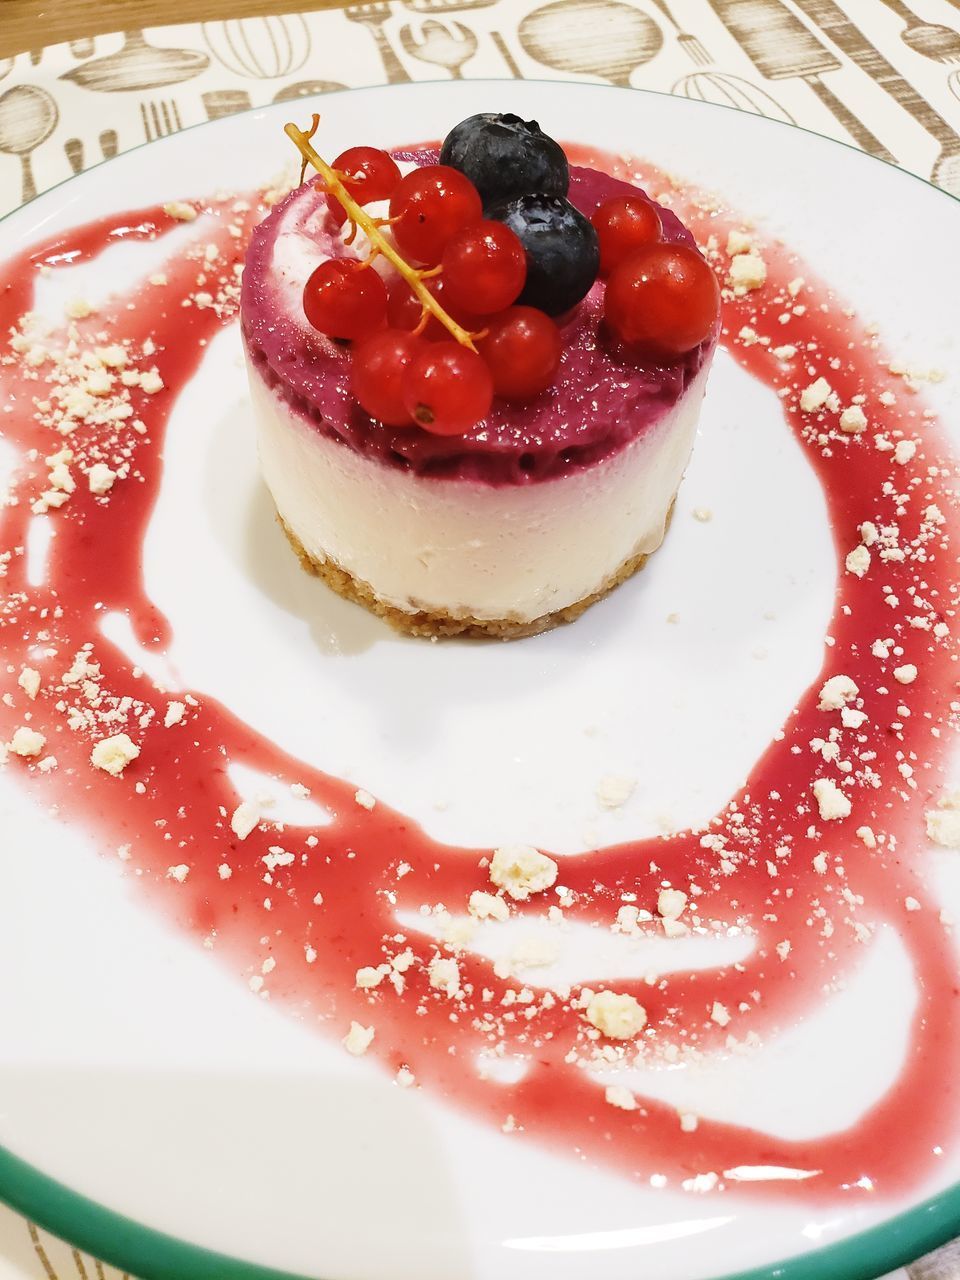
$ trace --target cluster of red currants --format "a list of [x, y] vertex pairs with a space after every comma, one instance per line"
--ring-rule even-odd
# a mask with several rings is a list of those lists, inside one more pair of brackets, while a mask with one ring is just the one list
[[711, 334], [719, 315], [720, 293], [715, 274], [697, 250], [683, 243], [663, 242], [661, 220], [654, 204], [640, 195], [609, 198], [599, 208], [591, 220], [598, 234], [600, 250], [600, 274], [607, 277], [603, 311], [608, 326], [627, 346], [662, 359], [674, 359], [703, 342]]
[[[550, 385], [560, 361], [560, 332], [552, 319], [534, 308], [512, 306], [526, 282], [526, 257], [518, 236], [502, 223], [484, 219], [480, 197], [472, 183], [460, 172], [442, 164], [421, 167], [404, 176], [386, 151], [356, 146], [333, 161], [351, 196], [361, 205], [389, 199], [390, 225], [395, 243], [407, 260], [441, 271], [425, 283], [446, 313], [470, 333], [484, 333], [477, 341], [478, 352], [452, 339], [446, 328], [432, 315], [423, 326], [423, 306], [404, 277], [398, 276], [389, 289], [380, 275], [366, 263], [351, 259], [330, 259], [314, 270], [304, 290], [304, 308], [311, 325], [331, 337], [354, 340], [351, 381], [357, 400], [368, 413], [391, 426], [417, 424], [437, 434], [460, 434], [488, 413], [494, 393], [507, 398], [529, 398]], [[334, 218], [342, 223], [347, 215], [332, 195], [327, 198]]]
[[[399, 274], [389, 287], [368, 260], [332, 258], [315, 269], [304, 288], [304, 311], [312, 326], [330, 337], [352, 341], [352, 387], [358, 403], [372, 416], [391, 426], [418, 425], [436, 434], [462, 434], [488, 414], [494, 394], [517, 401], [533, 397], [551, 385], [561, 361], [561, 335], [555, 320], [537, 307], [516, 304], [528, 278], [529, 248], [506, 222], [485, 218], [478, 187], [461, 171], [443, 163], [420, 167], [403, 176], [390, 154], [372, 147], [353, 147], [332, 163], [350, 195], [360, 206], [389, 199], [389, 225], [399, 253], [426, 272], [420, 279], [449, 317], [474, 337], [476, 349], [453, 339], [447, 327], [425, 309], [405, 276]], [[625, 344], [661, 359], [673, 359], [706, 339], [716, 322], [720, 294], [712, 269], [694, 248], [664, 241], [657, 208], [641, 194], [604, 201], [585, 228], [599, 245], [600, 274], [608, 277], [603, 308], [607, 325]], [[327, 193], [330, 216], [341, 226], [348, 215], [334, 195]]]

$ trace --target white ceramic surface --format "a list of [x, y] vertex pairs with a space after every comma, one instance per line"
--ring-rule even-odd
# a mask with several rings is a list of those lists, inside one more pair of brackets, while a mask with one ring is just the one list
[[[643, 573], [572, 627], [518, 645], [431, 645], [399, 638], [301, 573], [276, 527], [257, 472], [236, 328], [218, 336], [172, 415], [161, 494], [144, 549], [147, 590], [173, 627], [173, 681], [206, 691], [294, 755], [359, 784], [416, 818], [437, 838], [479, 845], [519, 839], [565, 851], [703, 822], [732, 794], [818, 669], [834, 591], [834, 554], [821, 493], [771, 395], [719, 354], [694, 456], [667, 543]], [[831, 1242], [907, 1206], [888, 1202], [853, 1211], [687, 1193], [650, 1193], [477, 1124], [392, 1080], [258, 999], [150, 911], [117, 861], [99, 856], [93, 838], [42, 816], [7, 771], [0, 774], [0, 959], [13, 980], [0, 983], [0, 1143], [45, 1172], [129, 1217], [232, 1256], [329, 1280], [574, 1280], [589, 1271], [610, 1280], [702, 1280]], [[726, 196], [807, 257], [908, 359], [955, 368], [960, 263], [942, 260], [942, 246], [960, 234], [960, 206], [920, 181], [811, 134], [705, 105], [587, 85], [472, 83], [327, 95], [318, 146], [328, 156], [358, 139], [384, 145], [433, 136], [472, 111], [495, 109], [536, 116], [552, 134], [641, 155]], [[896, 1077], [914, 993], [895, 934], [880, 938], [857, 981], [752, 1061], [643, 1079], [642, 1089], [705, 1115], [751, 1122], [781, 1135], [832, 1133], [852, 1122]], [[55, 189], [0, 224], [0, 254], [110, 210], [268, 180], [288, 160], [283, 106], [186, 131]], [[152, 248], [127, 244], [43, 283], [41, 309], [110, 290], [151, 265]], [[598, 955], [592, 930], [565, 950], [566, 978], [683, 967], [702, 946], [694, 940], [665, 954]], [[623, 810], [598, 812], [595, 787], [609, 773], [637, 775], [641, 783]], [[943, 899], [960, 912], [960, 874], [948, 854], [939, 855]], [[928, 395], [960, 437], [960, 405], [949, 381]], [[105, 618], [104, 632], [134, 649], [124, 618]], [[943, 1167], [918, 1197], [960, 1179], [960, 1167]], [[730, 956], [729, 942], [694, 961], [706, 967]], [[770, 530], [803, 528], [804, 536], [774, 542]], [[903, 228], [924, 228], [903, 253]], [[691, 517], [702, 506], [715, 513], [706, 525]]]

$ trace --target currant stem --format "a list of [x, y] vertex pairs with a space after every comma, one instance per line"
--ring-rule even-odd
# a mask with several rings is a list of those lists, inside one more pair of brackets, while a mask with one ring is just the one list
[[373, 218], [354, 200], [336, 172], [319, 155], [310, 142], [319, 124], [319, 115], [314, 113], [310, 130], [305, 133], [292, 123], [284, 125], [284, 131], [297, 147], [303, 158], [301, 181], [308, 165], [312, 165], [324, 179], [328, 190], [341, 205], [354, 225], [364, 231], [374, 251], [383, 255], [396, 269], [408, 284], [426, 312], [430, 312], [451, 334], [456, 341], [472, 351], [476, 350], [471, 333], [458, 324], [441, 306], [423, 283], [423, 279], [436, 272], [425, 274], [406, 262], [380, 230], [381, 220]]

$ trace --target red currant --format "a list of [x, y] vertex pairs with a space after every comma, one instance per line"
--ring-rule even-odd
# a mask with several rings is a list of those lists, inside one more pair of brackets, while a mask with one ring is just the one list
[[388, 290], [388, 307], [387, 318], [390, 327], [409, 331], [414, 330], [419, 324], [422, 314], [422, 304], [405, 279], [399, 275], [390, 284]]
[[424, 344], [422, 339], [400, 329], [388, 328], [378, 332], [358, 343], [353, 353], [351, 375], [354, 396], [367, 413], [390, 426], [402, 426], [411, 424], [411, 416], [405, 405], [402, 393], [402, 386], [405, 371]]
[[[430, 282], [430, 291], [447, 314], [465, 329], [472, 332], [479, 330], [484, 325], [477, 311], [461, 304], [459, 299], [452, 297], [448, 284], [442, 275]], [[450, 335], [447, 330], [441, 326], [443, 332], [437, 336], [446, 338]]]
[[428, 431], [440, 435], [454, 435], [463, 433], [486, 415], [491, 406], [493, 391], [491, 376], [484, 362], [477, 353], [454, 341], [442, 341], [427, 345], [412, 361], [403, 374], [403, 401], [414, 421]]
[[600, 251], [600, 274], [607, 275], [636, 249], [660, 240], [662, 232], [661, 219], [653, 203], [641, 196], [618, 196], [604, 201], [593, 215], [592, 222], [598, 236]]
[[447, 243], [442, 258], [444, 294], [451, 304], [469, 308], [475, 313], [485, 315], [502, 309], [514, 302], [524, 286], [527, 268], [525, 252], [517, 234], [501, 222], [485, 220], [470, 225], [457, 232]]
[[690, 350], [708, 337], [714, 328], [719, 313], [720, 293], [716, 277], [708, 264], [696, 250], [684, 244], [669, 244], [660, 242], [641, 248], [615, 269], [608, 280], [605, 297], [605, 317], [614, 332], [626, 343], [662, 358], [672, 358]]
[[[334, 160], [332, 167], [340, 176], [349, 194], [361, 205], [388, 199], [401, 179], [401, 173], [396, 163], [386, 151], [367, 146], [358, 146], [347, 149]], [[327, 203], [331, 214], [338, 226], [346, 220], [347, 213], [333, 195], [327, 195]]]
[[464, 226], [480, 220], [482, 213], [480, 196], [470, 181], [459, 171], [444, 165], [431, 165], [416, 169], [404, 176], [392, 194], [390, 208], [393, 234], [401, 251], [420, 262], [431, 264], [439, 262], [445, 246], [452, 236]]
[[495, 392], [506, 399], [526, 399], [538, 394], [551, 384], [559, 366], [561, 354], [561, 333], [555, 322], [543, 312], [528, 306], [514, 306], [488, 321], [488, 334], [478, 342], [479, 351], [490, 371]]
[[332, 338], [355, 339], [368, 335], [385, 323], [387, 308], [387, 292], [383, 280], [376, 271], [354, 259], [333, 259], [324, 262], [313, 271], [304, 288], [303, 305], [306, 318], [313, 327]]
[[[404, 279], [399, 278], [390, 285], [388, 292], [388, 322], [391, 326], [409, 331], [418, 328], [422, 315], [422, 303]], [[425, 282], [428, 289], [443, 309], [459, 324], [470, 332], [480, 329], [483, 323], [480, 318], [452, 302], [447, 291], [442, 275]], [[423, 337], [431, 341], [448, 338], [451, 334], [431, 313], [422, 332]]]

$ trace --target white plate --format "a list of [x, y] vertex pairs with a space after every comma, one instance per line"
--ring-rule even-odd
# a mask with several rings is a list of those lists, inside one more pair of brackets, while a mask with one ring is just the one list
[[[134, 1222], [253, 1265], [327, 1280], [572, 1280], [588, 1271], [610, 1280], [701, 1280], [794, 1257], [885, 1222], [959, 1179], [960, 1163], [944, 1116], [944, 1155], [934, 1172], [900, 1198], [839, 1197], [830, 1203], [649, 1187], [481, 1122], [343, 1052], [338, 1036], [250, 994], [246, 979], [165, 922], [114, 856], [98, 856], [97, 832], [56, 822], [23, 788], [13, 765], [0, 774], [0, 947], [6, 979], [0, 986], [0, 1142], [34, 1169]], [[771, 395], [721, 353], [713, 375], [698, 444], [667, 543], [643, 574], [568, 629], [511, 646], [404, 641], [300, 572], [275, 525], [256, 467], [236, 326], [216, 338], [171, 417], [161, 492], [143, 553], [147, 593], [171, 622], [173, 687], [200, 690], [306, 763], [350, 780], [417, 820], [436, 838], [477, 847], [522, 840], [562, 853], [706, 823], [734, 792], [820, 669], [837, 567], [821, 490]], [[325, 96], [319, 146], [327, 156], [358, 140], [386, 146], [438, 135], [473, 110], [512, 110], [537, 118], [555, 136], [637, 154], [722, 195], [786, 241], [880, 328], [889, 347], [926, 366], [955, 364], [960, 264], [942, 252], [960, 233], [959, 206], [922, 182], [815, 135], [728, 110], [636, 92], [550, 83], [474, 83], [365, 90]], [[680, 1108], [806, 1137], [843, 1130], [890, 1087], [904, 1054], [914, 993], [894, 932], [876, 945], [865, 971], [748, 1069], [734, 1055], [714, 1074], [660, 1073], [649, 1089]], [[65, 183], [8, 218], [0, 230], [3, 256], [54, 232], [120, 209], [266, 182], [289, 162], [285, 105], [186, 130]], [[4, 1196], [140, 1275], [222, 1275], [224, 1265], [114, 1223], [6, 1162], [0, 1174]], [[957, 1196], [797, 1275], [875, 1275], [960, 1226]], [[155, 247], [127, 245], [41, 282], [41, 307], [122, 287], [160, 258]], [[633, 798], [619, 811], [598, 811], [594, 790], [609, 773], [639, 778]], [[591, 937], [565, 954], [574, 974], [622, 973], [623, 958], [598, 959]], [[930, 388], [930, 402], [959, 430], [957, 393], [948, 384]], [[957, 900], [957, 877], [943, 872], [940, 891]], [[126, 646], [122, 622], [106, 630]]]

